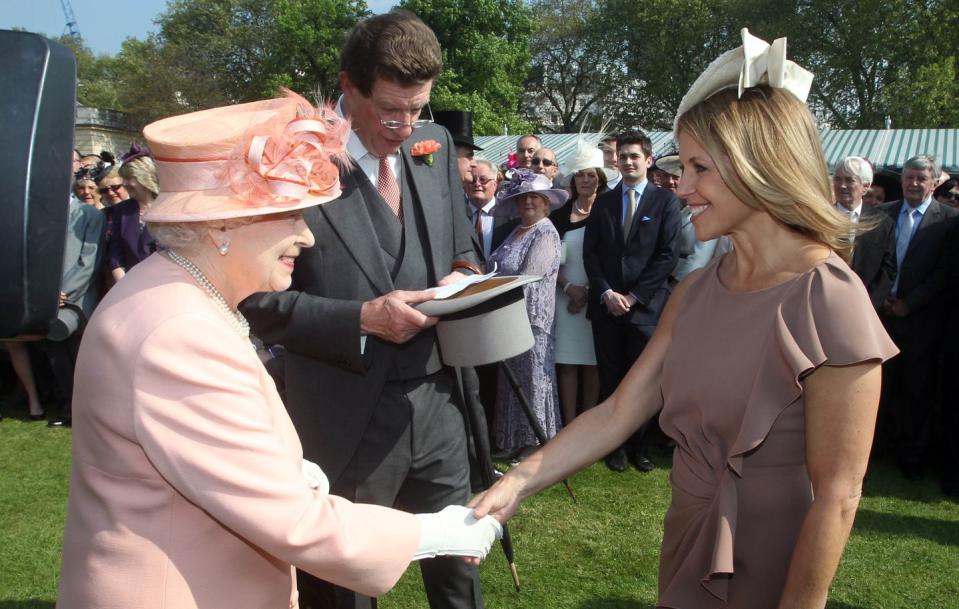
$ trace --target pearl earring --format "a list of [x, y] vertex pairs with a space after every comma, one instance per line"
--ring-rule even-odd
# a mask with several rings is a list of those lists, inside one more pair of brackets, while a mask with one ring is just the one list
[[218, 251], [220, 255], [224, 256], [228, 254], [229, 248], [229, 243], [230, 242], [226, 241], [219, 246]]

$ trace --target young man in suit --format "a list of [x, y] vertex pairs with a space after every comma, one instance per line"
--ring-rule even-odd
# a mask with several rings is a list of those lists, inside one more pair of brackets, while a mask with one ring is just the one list
[[892, 433], [899, 467], [905, 478], [915, 480], [923, 478], [922, 459], [929, 446], [936, 393], [939, 352], [945, 317], [944, 300], [948, 269], [956, 262], [943, 259], [943, 249], [959, 211], [940, 204], [931, 196], [941, 169], [939, 163], [928, 154], [910, 158], [904, 165], [902, 175], [903, 199], [878, 206], [895, 224], [898, 273], [888, 296], [880, 309], [883, 322], [902, 353], [885, 364], [881, 415], [884, 424]]
[[[669, 294], [669, 278], [679, 260], [680, 206], [675, 194], [646, 182], [646, 173], [651, 164], [652, 146], [650, 139], [639, 131], [618, 136], [618, 165], [622, 180], [618, 186], [598, 197], [586, 225], [583, 250], [584, 263], [590, 284], [586, 315], [591, 320], [600, 379], [600, 400], [608, 398], [640, 354], [652, 336]], [[614, 471], [621, 472], [627, 470], [629, 457], [640, 471], [649, 471], [654, 468], [643, 446], [643, 428], [628, 443], [607, 457], [606, 464]]]
[[873, 229], [855, 237], [851, 267], [863, 281], [874, 307], [878, 309], [889, 295], [896, 276], [896, 238], [895, 225], [887, 215], [875, 208], [863, 203], [864, 194], [870, 189], [873, 176], [872, 168], [865, 159], [851, 155], [837, 164], [833, 180], [833, 187], [837, 210], [849, 217], [853, 223], [877, 223]]
[[[412, 13], [396, 11], [362, 20], [348, 36], [342, 52], [338, 111], [351, 118], [353, 130], [346, 145], [352, 162], [340, 167], [342, 197], [309, 210], [305, 216], [317, 245], [303, 251], [297, 261], [291, 291], [251, 296], [242, 307], [259, 338], [285, 346], [287, 407], [303, 443], [305, 458], [318, 463], [330, 479], [332, 492], [354, 500], [427, 512], [452, 504], [464, 504], [470, 496], [466, 433], [461, 412], [453, 397], [454, 375], [441, 363], [434, 326], [438, 319], [420, 314], [412, 305], [433, 297], [425, 289], [479, 270], [473, 244], [473, 229], [465, 212], [454, 141], [446, 130], [422, 119], [442, 63], [440, 47], [433, 32]], [[432, 609], [483, 607], [477, 569], [458, 559], [435, 558], [421, 562], [426, 593]], [[375, 607], [375, 601], [300, 573], [302, 607]], [[411, 149], [419, 142], [434, 143], [430, 158]]]

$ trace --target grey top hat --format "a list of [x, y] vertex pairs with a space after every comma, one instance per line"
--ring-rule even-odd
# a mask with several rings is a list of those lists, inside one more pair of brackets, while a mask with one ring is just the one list
[[416, 309], [427, 315], [439, 316], [440, 320], [436, 327], [443, 363], [452, 366], [474, 366], [498, 362], [528, 351], [534, 343], [530, 322], [526, 310], [523, 286], [529, 283], [542, 280], [541, 276], [522, 275], [518, 276], [495, 276], [485, 281], [470, 286], [450, 298], [428, 301], [415, 305]]
[[495, 216], [517, 216], [517, 211], [514, 202], [517, 197], [530, 193], [541, 195], [549, 201], [549, 207], [551, 211], [560, 208], [568, 199], [569, 193], [565, 190], [553, 188], [553, 183], [547, 176], [533, 172], [528, 169], [523, 168], [514, 170], [510, 178], [502, 183], [496, 195], [497, 202], [491, 213]]

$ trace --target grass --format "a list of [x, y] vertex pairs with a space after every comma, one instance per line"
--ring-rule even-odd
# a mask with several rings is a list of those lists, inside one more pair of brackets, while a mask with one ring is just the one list
[[[510, 524], [523, 590], [514, 592], [505, 559], [497, 546], [480, 568], [487, 608], [602, 609], [647, 609], [654, 608], [663, 514], [669, 501], [668, 469], [661, 467], [649, 474], [613, 474], [600, 463], [570, 479], [579, 501], [573, 504], [560, 484], [527, 501]], [[871, 468], [855, 528], [836, 578], [828, 607], [834, 609], [959, 609], [959, 505], [943, 496], [934, 482], [909, 483], [900, 477], [895, 469], [880, 462]], [[54, 603], [69, 475], [70, 431], [22, 421], [24, 412], [12, 412], [0, 425], [0, 609], [51, 609]], [[417, 570], [413, 567], [379, 605], [384, 609], [420, 609], [427, 606]], [[660, 466], [669, 462], [666, 453], [657, 453], [653, 458]]]

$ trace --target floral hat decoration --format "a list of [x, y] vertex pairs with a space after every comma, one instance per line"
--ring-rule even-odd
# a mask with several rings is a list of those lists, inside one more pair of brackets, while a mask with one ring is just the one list
[[339, 166], [350, 161], [344, 147], [351, 127], [328, 105], [316, 107], [299, 95], [285, 90], [285, 97], [212, 109], [164, 119], [145, 126], [144, 135], [154, 156], [161, 192], [143, 219], [153, 222], [196, 222], [288, 212], [326, 202], [340, 196]]
[[533, 193], [543, 196], [548, 200], [550, 211], [559, 208], [567, 201], [569, 195], [567, 191], [553, 188], [552, 182], [548, 177], [525, 168], [513, 170], [511, 177], [502, 183], [496, 195], [497, 202], [490, 214], [498, 216], [514, 216], [519, 215], [513, 201], [522, 194]]
[[750, 34], [744, 27], [741, 31], [742, 46], [724, 53], [714, 60], [694, 82], [680, 103], [673, 126], [674, 133], [679, 117], [698, 103], [725, 89], [737, 87], [740, 98], [745, 90], [763, 84], [788, 91], [802, 102], [806, 101], [813, 81], [814, 75], [797, 64], [786, 59], [786, 38], [776, 39], [771, 45], [763, 40]]

